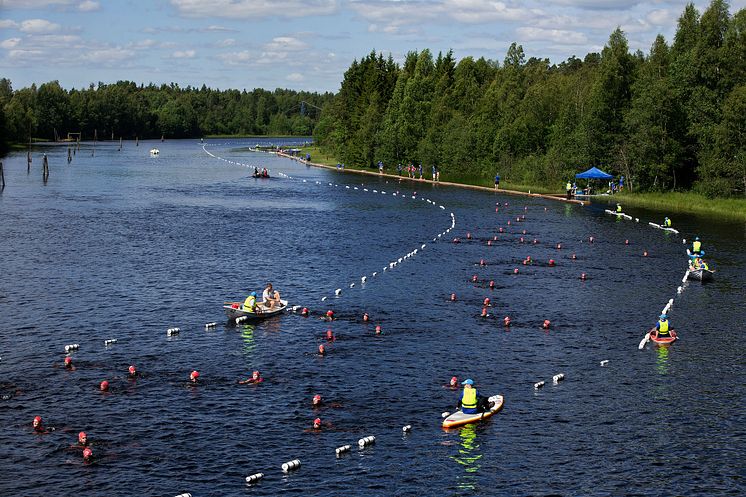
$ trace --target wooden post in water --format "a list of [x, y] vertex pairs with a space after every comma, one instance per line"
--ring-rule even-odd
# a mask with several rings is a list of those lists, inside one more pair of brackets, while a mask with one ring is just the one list
[[97, 137], [97, 129], [94, 129], [93, 149], [91, 156], [93, 157], [95, 154], [95, 148]]
[[67, 151], [67, 160], [68, 164], [71, 163], [72, 159], [72, 153], [71, 148], [72, 147], [68, 146]]
[[120, 136], [119, 148], [118, 151], [121, 151], [122, 147], [122, 137]]
[[166, 135], [162, 135], [161, 140], [161, 142], [164, 142], [164, 136]]
[[4, 172], [3, 168], [3, 164], [4, 163], [0, 162], [0, 190], [3, 190], [5, 187]]
[[139, 137], [136, 136], [136, 146], [140, 147], [139, 146]]
[[30, 169], [32, 161], [32, 157], [30, 151], [28, 151], [27, 154], [27, 174], [30, 173]]
[[48, 159], [46, 154], [44, 154], [43, 157], [43, 179], [45, 184], [46, 184], [49, 174], [49, 170]]
[[112, 130], [111, 137], [111, 141], [115, 140], [114, 139], [114, 133]]

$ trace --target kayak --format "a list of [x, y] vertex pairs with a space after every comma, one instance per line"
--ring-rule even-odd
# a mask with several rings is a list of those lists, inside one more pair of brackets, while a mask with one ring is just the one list
[[650, 330], [650, 340], [655, 343], [659, 345], [669, 345], [673, 343], [673, 342], [677, 340], [677, 335], [675, 330], [669, 330], [670, 336], [666, 337], [657, 338], [657, 331], [655, 328]]
[[453, 428], [480, 421], [489, 418], [501, 410], [504, 404], [504, 397], [501, 395], [495, 395], [488, 398], [489, 401], [494, 403], [493, 407], [489, 410], [482, 413], [466, 414], [459, 410], [450, 415], [444, 419], [442, 424], [443, 428]]
[[709, 270], [702, 268], [695, 270], [689, 270], [689, 277], [701, 281], [707, 281], [712, 279], [712, 275], [714, 271]]
[[288, 302], [285, 300], [280, 300], [280, 305], [271, 310], [265, 309], [262, 302], [257, 302], [257, 312], [246, 311], [241, 309], [242, 303], [240, 302], [230, 302], [223, 306], [223, 308], [229, 320], [235, 320], [241, 317], [245, 317], [249, 320], [262, 320], [279, 314], [287, 308]]

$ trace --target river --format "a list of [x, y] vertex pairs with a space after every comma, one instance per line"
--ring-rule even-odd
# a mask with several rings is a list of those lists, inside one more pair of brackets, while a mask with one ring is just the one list
[[[745, 225], [692, 216], [671, 216], [680, 236], [649, 227], [666, 213], [624, 208], [639, 223], [604, 214], [604, 204], [584, 206], [317, 169], [245, 148], [270, 139], [213, 140], [204, 148], [195, 140], [157, 142], [98, 143], [94, 156], [86, 143], [68, 166], [65, 146], [35, 148], [30, 174], [22, 152], [4, 158], [6, 186], [0, 200], [0, 495], [152, 496], [303, 495], [709, 496], [746, 495], [742, 326], [746, 319]], [[453, 375], [474, 378], [481, 393], [505, 395], [504, 411], [480, 425], [448, 431], [440, 429], [442, 411], [453, 411], [459, 393], [444, 386]], [[310, 318], [292, 312], [251, 326], [227, 324], [221, 305], [260, 290], [270, 280], [291, 304], [310, 308]], [[680, 282], [686, 270], [685, 239], [699, 235], [716, 274], [712, 283]], [[681, 339], [668, 348], [637, 345], [672, 297], [670, 318]], [[95, 462], [85, 465], [74, 442], [81, 429], [91, 438]], [[74, 372], [62, 367], [67, 343], [81, 345], [73, 354]], [[270, 168], [271, 179], [252, 179], [246, 165]], [[34, 434], [30, 422], [38, 414], [54, 432]], [[266, 379], [259, 385], [236, 384], [257, 369]], [[48, 153], [51, 175], [43, 183], [40, 153]], [[303, 464], [285, 475], [279, 465], [297, 457]], [[259, 484], [247, 487], [244, 478], [259, 471], [266, 475]], [[376, 443], [360, 451], [357, 439], [374, 434]], [[352, 443], [351, 452], [336, 458], [334, 448]], [[310, 407], [314, 393], [325, 398], [321, 410]], [[190, 371], [201, 372], [198, 386], [187, 385]], [[332, 324], [319, 319], [330, 308], [337, 314]], [[131, 363], [142, 373], [136, 380], [126, 377]], [[487, 318], [479, 317], [485, 297], [491, 300]], [[320, 432], [309, 429], [316, 416], [324, 423]], [[110, 381], [110, 392], [98, 391], [101, 380]], [[176, 337], [165, 334], [171, 326], [182, 329]], [[155, 145], [161, 156], [148, 157]]]

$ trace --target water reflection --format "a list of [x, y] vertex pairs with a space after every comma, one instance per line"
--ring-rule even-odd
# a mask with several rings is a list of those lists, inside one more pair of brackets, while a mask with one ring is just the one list
[[452, 459], [463, 466], [464, 474], [459, 476], [457, 486], [461, 490], [476, 490], [477, 474], [481, 466], [478, 462], [482, 457], [482, 453], [479, 450], [480, 446], [476, 440], [476, 424], [469, 424], [460, 429], [459, 433], [460, 441], [459, 451], [457, 456], [452, 456]]
[[663, 376], [668, 375], [668, 366], [669, 346], [657, 346], [657, 353], [656, 368], [659, 374]]
[[241, 336], [244, 343], [243, 349], [246, 354], [251, 354], [256, 347], [254, 336], [255, 326], [250, 324], [246, 324], [241, 326]]

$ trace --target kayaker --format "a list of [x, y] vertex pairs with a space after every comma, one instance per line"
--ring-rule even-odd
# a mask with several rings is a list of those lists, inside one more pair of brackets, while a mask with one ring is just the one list
[[622, 209], [621, 204], [617, 203], [616, 207], [616, 211], [617, 213], [621, 213], [623, 212]]
[[256, 384], [260, 383], [264, 381], [264, 378], [261, 377], [261, 373], [257, 370], [258, 371], [253, 371], [252, 376], [251, 378], [247, 378], [246, 380], [239, 380], [238, 383], [241, 384]]
[[457, 407], [461, 408], [462, 412], [466, 414], [473, 414], [484, 411], [486, 398], [481, 397], [474, 386], [474, 381], [471, 379], [467, 379], [461, 384], [465, 387], [458, 402]]
[[271, 282], [268, 282], [263, 292], [263, 306], [269, 309], [274, 309], [275, 305], [280, 303], [280, 295], [278, 291], [274, 290]]
[[255, 167], [254, 170], [253, 176], [256, 178], [258, 178], [260, 175], [260, 173], [257, 167]]
[[257, 307], [256, 296], [256, 292], [251, 292], [244, 302], [242, 306], [242, 310], [250, 312], [256, 312]]
[[670, 328], [668, 319], [666, 314], [661, 314], [658, 322], [656, 325], [656, 331], [657, 329], [656, 336], [659, 338], [663, 338], [670, 337]]
[[665, 217], [663, 225], [665, 227], [671, 227], [672, 225], [672, 224], [671, 220], [667, 217]]
[[692, 254], [703, 255], [703, 253], [701, 249], [701, 245], [702, 245], [699, 237], [695, 237], [695, 239], [693, 243], [692, 244], [692, 251], [691, 249]]

